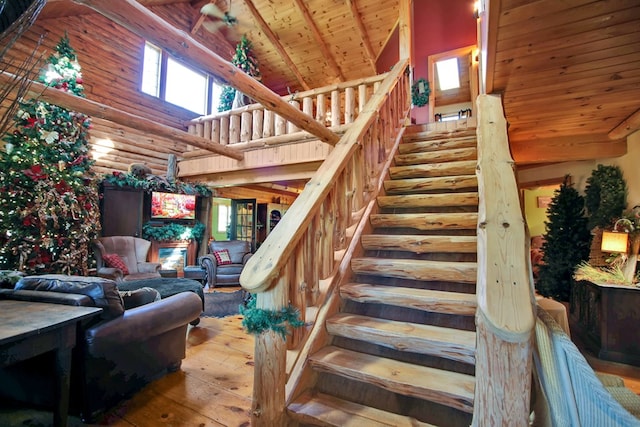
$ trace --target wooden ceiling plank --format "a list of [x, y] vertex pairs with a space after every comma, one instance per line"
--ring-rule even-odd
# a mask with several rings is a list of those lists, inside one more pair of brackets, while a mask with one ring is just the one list
[[278, 95], [259, 82], [216, 54], [194, 39], [187, 33], [174, 27], [133, 0], [73, 0], [88, 6], [120, 25], [165, 49], [171, 54], [176, 57], [190, 62], [212, 72], [245, 94], [263, 104], [266, 108], [275, 112], [299, 127], [317, 136], [322, 140], [330, 144], [336, 144], [339, 140], [339, 136], [316, 121], [310, 116], [290, 105]]
[[593, 3], [593, 0], [574, 0], [571, 2], [552, 0], [545, 0], [532, 2], [507, 9], [501, 14], [500, 19], [501, 27], [517, 24], [522, 21], [526, 21], [532, 19], [545, 19], [546, 16], [562, 12], [582, 4]]
[[508, 39], [512, 37], [522, 37], [523, 34], [553, 34], [556, 38], [555, 27], [559, 28], [572, 22], [576, 22], [584, 20], [591, 20], [600, 21], [602, 26], [607, 25], [611, 14], [624, 14], [630, 17], [640, 15], [640, 6], [634, 5], [628, 0], [613, 0], [605, 2], [589, 2], [588, 4], [576, 7], [572, 7], [570, 13], [561, 13], [549, 15], [543, 17], [524, 20], [505, 26], [500, 25], [499, 34], [499, 41]]
[[308, 9], [303, 0], [295, 0], [295, 2], [314, 37], [323, 55], [336, 77], [340, 82], [344, 82], [345, 78], [333, 55], [332, 55]]
[[598, 159], [610, 157], [618, 157], [626, 154], [626, 140], [622, 139], [616, 140], [610, 140], [606, 134], [600, 134], [598, 135], [591, 135], [563, 137], [523, 141], [511, 141], [511, 151], [516, 164], [522, 164], [556, 162], [563, 162]]
[[[239, 151], [187, 133], [178, 129], [158, 123], [140, 116], [135, 115], [65, 92], [52, 88], [37, 82], [32, 82], [28, 92], [24, 97], [31, 97], [94, 117], [105, 119], [123, 125], [130, 126], [134, 124], [139, 129], [145, 130], [167, 138], [172, 139], [228, 157], [241, 161], [245, 155]], [[0, 82], [5, 83], [10, 82], [14, 77], [11, 73], [1, 72], [0, 77]]]
[[366, 58], [369, 63], [371, 67], [372, 72], [375, 73], [376, 67], [375, 61], [376, 55], [372, 47], [361, 17], [357, 7], [356, 0], [346, 0], [354, 22], [355, 22], [359, 32], [364, 49], [365, 47]]
[[243, 0], [245, 4], [260, 27], [279, 54], [281, 58], [287, 65], [294, 74], [302, 87], [306, 90], [310, 90], [310, 87], [300, 72], [297, 66], [293, 62], [281, 43], [279, 37], [271, 29], [268, 24], [261, 15], [251, 0]]
[[637, 109], [632, 115], [628, 117], [608, 133], [608, 137], [611, 139], [625, 138], [632, 133], [640, 129], [640, 109]]

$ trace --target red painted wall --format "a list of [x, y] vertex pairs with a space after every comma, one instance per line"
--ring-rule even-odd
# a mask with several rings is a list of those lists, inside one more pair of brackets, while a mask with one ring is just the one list
[[[474, 0], [414, 0], [413, 23], [413, 37], [414, 79], [424, 78], [428, 80], [428, 68], [427, 59], [429, 55], [435, 54], [467, 46], [476, 44], [476, 21], [473, 15], [473, 6]], [[378, 72], [386, 72], [399, 60], [399, 45], [397, 29], [377, 61]], [[428, 106], [420, 108], [414, 107], [411, 114], [416, 123], [428, 123]]]

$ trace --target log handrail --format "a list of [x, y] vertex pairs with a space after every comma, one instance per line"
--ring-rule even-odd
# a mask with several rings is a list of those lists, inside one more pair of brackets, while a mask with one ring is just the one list
[[504, 114], [499, 96], [480, 95], [477, 100], [478, 122], [478, 165], [477, 170], [479, 197], [478, 241], [477, 246], [478, 266], [476, 328], [477, 338], [475, 395], [473, 421], [473, 426], [504, 425], [528, 425], [532, 364], [532, 342], [535, 323], [533, 291], [528, 265], [530, 258], [526, 241], [526, 229], [520, 205], [514, 169], [514, 162], [510, 155]]
[[[335, 259], [337, 252], [345, 249], [350, 243], [349, 229], [357, 220], [357, 213], [364, 210], [383, 170], [389, 153], [396, 142], [410, 106], [408, 67], [408, 60], [403, 60], [395, 65], [353, 123], [271, 233], [244, 267], [240, 280], [242, 288], [255, 294], [257, 309], [278, 311], [290, 304], [299, 310], [303, 321], [308, 323], [313, 320], [305, 318], [306, 308], [319, 305], [320, 281], [331, 277], [340, 263]], [[286, 349], [301, 348], [304, 330], [297, 330], [284, 341], [277, 333], [267, 330], [255, 338], [254, 394], [252, 412], [252, 426], [285, 425]], [[331, 291], [325, 288], [322, 295], [326, 295]]]
[[[210, 140], [218, 144], [236, 148], [259, 145], [267, 145], [272, 139], [277, 141], [289, 135], [299, 139], [306, 133], [300, 131], [299, 127], [268, 110], [265, 106], [259, 103], [255, 103], [238, 108], [193, 119], [186, 123], [189, 133]], [[364, 108], [368, 99], [389, 73], [378, 75], [326, 86], [285, 96], [282, 99], [336, 133], [342, 132], [344, 128], [352, 124]], [[335, 145], [334, 141], [328, 143]]]

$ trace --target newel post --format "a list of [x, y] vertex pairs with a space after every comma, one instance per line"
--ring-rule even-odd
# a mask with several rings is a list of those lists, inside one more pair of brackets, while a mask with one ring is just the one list
[[[279, 334], [270, 329], [256, 336], [255, 341], [254, 359], [255, 363], [253, 397], [251, 420], [252, 426], [260, 426], [269, 427], [286, 425], [285, 408], [286, 362], [286, 351], [287, 347], [286, 340]], [[288, 274], [283, 271], [276, 285], [265, 292], [255, 294], [256, 299], [256, 308], [267, 310], [280, 310], [288, 305]]]

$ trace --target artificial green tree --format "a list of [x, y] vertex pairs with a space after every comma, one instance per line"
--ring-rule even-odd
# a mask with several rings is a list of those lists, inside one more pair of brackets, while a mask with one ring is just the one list
[[[0, 155], [0, 269], [17, 270], [30, 274], [57, 273], [80, 275], [88, 275], [90, 243], [100, 230], [97, 183], [96, 176], [91, 170], [93, 162], [89, 156], [88, 133], [90, 122], [88, 116], [34, 99], [21, 103], [15, 117], [14, 130], [3, 137], [5, 143]], [[66, 34], [56, 47], [40, 77], [44, 84], [83, 97], [82, 74], [75, 53]]]
[[[243, 35], [239, 43], [237, 44], [235, 52], [231, 62], [245, 73], [259, 81], [261, 81], [261, 73], [259, 69], [259, 63], [253, 51], [252, 43]], [[228, 86], [224, 86], [220, 97], [220, 101], [218, 107], [219, 112], [227, 111], [232, 108], [234, 99], [236, 96], [236, 90], [232, 87]]]
[[591, 236], [588, 226], [588, 220], [585, 216], [585, 200], [569, 182], [569, 178], [565, 177], [564, 181], [558, 190], [556, 190], [547, 211], [548, 219], [545, 223], [546, 228], [545, 241], [542, 247], [544, 253], [536, 288], [541, 295], [561, 301], [569, 301], [571, 285], [574, 271], [579, 264], [588, 259], [590, 250]]

